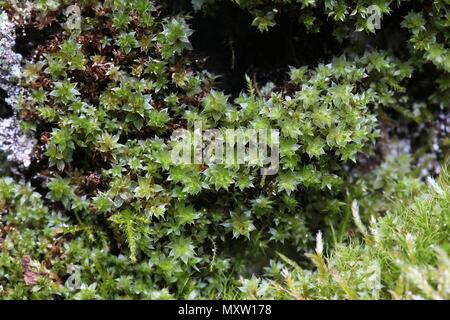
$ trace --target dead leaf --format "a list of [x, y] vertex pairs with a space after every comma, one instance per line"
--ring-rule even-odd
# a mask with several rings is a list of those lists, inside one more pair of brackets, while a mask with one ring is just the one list
[[31, 260], [30, 257], [26, 256], [22, 258], [22, 262], [23, 274], [25, 284], [29, 286], [35, 285], [37, 284], [39, 279], [43, 276], [47, 276], [48, 272], [39, 271], [37, 267], [40, 265], [39, 263]]

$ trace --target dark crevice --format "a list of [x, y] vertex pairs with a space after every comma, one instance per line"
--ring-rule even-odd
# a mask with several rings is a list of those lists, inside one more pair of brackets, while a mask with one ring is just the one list
[[8, 104], [7, 104], [5, 100], [7, 97], [7, 92], [1, 89], [0, 90], [0, 119], [3, 119], [8, 118], [13, 116], [14, 114], [12, 107]]
[[37, 46], [39, 44], [43, 43], [47, 38], [47, 33], [42, 30], [38, 30], [32, 27], [27, 27], [23, 29], [18, 29], [16, 33], [16, 41], [14, 51], [20, 54], [25, 57], [30, 57], [33, 51]]
[[248, 11], [242, 9], [231, 3], [227, 4], [223, 3], [221, 7], [220, 13], [209, 15], [198, 11], [190, 22], [195, 32], [191, 37], [191, 41], [195, 50], [200, 56], [207, 57], [205, 69], [220, 76], [219, 86], [227, 92], [235, 95], [245, 88], [245, 74], [254, 77], [261, 86], [269, 81], [280, 84], [286, 80], [288, 67], [304, 65], [313, 66], [320, 62], [328, 61], [334, 54], [339, 53], [340, 45], [332, 36], [332, 25], [323, 25], [324, 32], [317, 34], [311, 34], [298, 24], [298, 21], [287, 14], [281, 14], [277, 16], [277, 25], [262, 33], [256, 28], [250, 26], [254, 18]]

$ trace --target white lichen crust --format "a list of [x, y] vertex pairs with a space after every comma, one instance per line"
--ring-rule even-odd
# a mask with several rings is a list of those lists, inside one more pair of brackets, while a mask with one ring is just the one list
[[32, 150], [35, 143], [34, 139], [23, 134], [19, 127], [19, 120], [17, 116], [18, 112], [18, 105], [19, 97], [27, 95], [25, 90], [19, 86], [21, 74], [21, 55], [14, 52], [15, 36], [14, 24], [8, 18], [6, 13], [0, 11], [0, 87], [7, 95], [5, 102], [13, 109], [13, 116], [5, 119], [0, 119], [0, 150], [6, 153], [9, 161], [14, 162], [21, 166], [26, 167], [30, 166]]

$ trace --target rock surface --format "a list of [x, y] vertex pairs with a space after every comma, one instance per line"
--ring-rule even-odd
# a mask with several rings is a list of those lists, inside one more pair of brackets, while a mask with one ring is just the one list
[[[15, 34], [14, 25], [7, 17], [6, 13], [0, 12], [0, 89], [3, 93], [1, 103], [4, 109], [12, 110], [12, 116], [5, 118], [0, 118], [0, 150], [6, 153], [8, 160], [14, 162], [23, 167], [28, 167], [31, 162], [31, 155], [33, 147], [35, 143], [33, 139], [23, 134], [19, 127], [19, 121], [17, 117], [18, 103], [19, 97], [27, 95], [24, 89], [19, 86], [19, 82], [21, 75], [21, 55], [14, 52], [13, 50], [15, 43]], [[4, 111], [4, 115], [11, 115], [10, 112]]]

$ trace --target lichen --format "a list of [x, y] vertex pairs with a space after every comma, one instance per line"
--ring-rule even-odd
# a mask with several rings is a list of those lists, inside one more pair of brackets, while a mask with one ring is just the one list
[[0, 12], [0, 88], [6, 92], [6, 96], [5, 103], [12, 107], [13, 113], [12, 117], [4, 119], [0, 119], [0, 150], [6, 153], [9, 161], [17, 163], [19, 166], [28, 167], [31, 162], [31, 155], [34, 144], [34, 139], [22, 133], [19, 126], [18, 113], [18, 100], [20, 96], [26, 96], [26, 91], [18, 85], [21, 75], [21, 64], [22, 56], [14, 51], [15, 39], [15, 31], [14, 25], [8, 18], [5, 12]]

